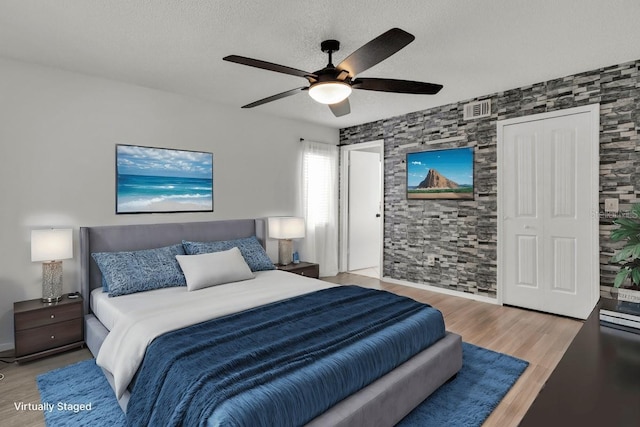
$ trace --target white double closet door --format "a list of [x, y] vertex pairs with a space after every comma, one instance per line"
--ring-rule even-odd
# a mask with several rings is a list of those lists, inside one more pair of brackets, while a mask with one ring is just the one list
[[503, 303], [578, 318], [585, 319], [596, 304], [599, 294], [598, 185], [598, 158], [599, 106], [595, 105], [498, 122], [498, 215], [498, 289]]

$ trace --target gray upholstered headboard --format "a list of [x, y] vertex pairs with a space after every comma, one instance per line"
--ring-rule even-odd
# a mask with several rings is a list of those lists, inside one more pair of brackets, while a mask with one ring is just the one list
[[255, 235], [264, 247], [266, 240], [265, 219], [242, 219], [240, 220], [230, 220], [203, 222], [127, 225], [84, 227], [80, 227], [81, 277], [81, 289], [84, 299], [85, 313], [90, 313], [89, 303], [91, 290], [101, 286], [101, 275], [95, 262], [91, 257], [91, 253], [99, 252], [131, 251], [156, 248], [180, 243], [184, 240], [205, 241], [227, 240], [253, 236]]

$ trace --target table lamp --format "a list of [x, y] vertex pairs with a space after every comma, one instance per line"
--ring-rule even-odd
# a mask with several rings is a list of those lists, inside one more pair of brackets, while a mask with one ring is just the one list
[[305, 237], [305, 226], [304, 219], [299, 217], [272, 217], [268, 219], [268, 230], [270, 238], [279, 239], [279, 264], [284, 265], [289, 265], [292, 261], [292, 252], [293, 246], [292, 239], [301, 238]]
[[47, 229], [45, 230], [32, 230], [31, 235], [31, 258], [32, 262], [43, 261], [42, 280], [42, 301], [49, 303], [56, 302], [60, 300], [62, 296], [62, 260], [73, 258], [72, 229]]

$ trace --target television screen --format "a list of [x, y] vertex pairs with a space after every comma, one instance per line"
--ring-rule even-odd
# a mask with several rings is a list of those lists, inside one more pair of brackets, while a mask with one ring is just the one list
[[473, 147], [458, 148], [408, 153], [406, 158], [407, 172], [407, 179], [406, 186], [408, 199], [447, 199], [474, 200], [474, 151]]

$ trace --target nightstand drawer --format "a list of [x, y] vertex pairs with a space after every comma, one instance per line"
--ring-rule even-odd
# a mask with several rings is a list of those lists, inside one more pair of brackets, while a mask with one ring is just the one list
[[79, 304], [68, 304], [57, 306], [46, 307], [38, 310], [33, 310], [15, 314], [15, 330], [17, 331], [44, 326], [66, 321], [73, 319], [82, 318], [82, 304], [78, 303]]
[[50, 325], [16, 331], [15, 342], [15, 353], [16, 357], [51, 349], [83, 340], [83, 318], [76, 318], [76, 319], [60, 322]]
[[287, 265], [277, 265], [276, 268], [280, 270], [312, 278], [319, 278], [319, 265], [315, 263], [307, 262], [300, 262], [296, 264], [291, 263]]
[[301, 268], [293, 269], [290, 272], [304, 276], [315, 278], [319, 278], [319, 267], [316, 263], [316, 265], [313, 265]]

